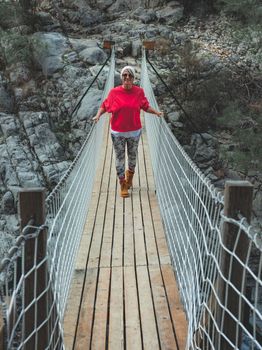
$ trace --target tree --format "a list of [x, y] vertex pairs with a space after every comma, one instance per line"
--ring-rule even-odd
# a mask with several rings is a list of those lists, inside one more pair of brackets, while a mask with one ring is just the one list
[[27, 13], [31, 12], [33, 13], [35, 11], [37, 4], [39, 1], [35, 0], [19, 0], [20, 5], [25, 12]]
[[261, 23], [262, 17], [262, 7], [261, 0], [217, 0], [217, 6], [221, 9], [226, 13], [232, 15], [241, 20], [244, 22]]

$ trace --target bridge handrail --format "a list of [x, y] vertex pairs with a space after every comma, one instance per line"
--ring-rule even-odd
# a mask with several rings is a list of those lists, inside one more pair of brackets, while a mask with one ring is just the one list
[[[240, 213], [233, 218], [226, 212], [228, 205], [228, 195], [218, 191], [208, 178], [203, 174], [186, 153], [173, 134], [163, 118], [158, 118], [146, 113], [145, 122], [157, 194], [168, 243], [170, 253], [180, 291], [180, 295], [188, 320], [188, 326], [187, 349], [237, 349], [246, 345], [253, 349], [262, 349], [261, 334], [262, 315], [261, 308], [262, 301], [258, 298], [262, 293], [261, 271], [262, 267], [262, 250], [261, 237]], [[150, 81], [147, 66], [146, 51], [143, 50], [141, 77], [141, 84], [152, 107], [159, 110]], [[252, 186], [244, 184], [243, 188], [252, 200], [250, 192]], [[256, 257], [256, 267], [252, 266], [252, 256]], [[243, 245], [247, 247], [247, 251], [240, 252]], [[241, 203], [236, 203], [236, 208], [241, 208]], [[235, 279], [234, 272], [241, 277]], [[240, 198], [245, 198], [245, 191]], [[229, 332], [227, 328], [234, 329]], [[236, 310], [234, 303], [238, 305]]]
[[[41, 341], [41, 348], [52, 349], [64, 349], [63, 340], [63, 319], [73, 273], [76, 255], [79, 247], [90, 202], [103, 136], [105, 117], [101, 117], [98, 123], [93, 124], [87, 137], [71, 166], [45, 201], [46, 215], [44, 226], [38, 227], [26, 226], [23, 231], [34, 230], [29, 235], [22, 234], [17, 240], [15, 246], [11, 249], [7, 258], [2, 261], [0, 274], [0, 303], [5, 323], [5, 343], [8, 349], [22, 349], [26, 346], [37, 348]], [[114, 48], [111, 50], [111, 61], [107, 79], [101, 100], [103, 100], [114, 84], [115, 63]], [[32, 265], [27, 271], [24, 267], [27, 256], [27, 241], [32, 246]], [[39, 284], [42, 280], [46, 280], [43, 288], [39, 294]], [[33, 312], [33, 320], [29, 321], [28, 314]], [[27, 283], [32, 287], [32, 293], [28, 290]], [[42, 236], [43, 228], [46, 233], [44, 240]], [[39, 246], [42, 239], [45, 248]], [[39, 306], [44, 299], [42, 310]], [[40, 317], [40, 313], [44, 313], [44, 317]], [[26, 324], [32, 322], [29, 328]], [[41, 260], [39, 258], [39, 247], [40, 251]]]

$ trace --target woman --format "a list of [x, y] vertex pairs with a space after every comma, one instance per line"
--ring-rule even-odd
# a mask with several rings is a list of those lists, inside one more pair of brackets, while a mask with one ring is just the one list
[[[132, 181], [135, 170], [138, 145], [142, 128], [140, 117], [140, 110], [142, 109], [148, 113], [152, 113], [159, 117], [163, 115], [163, 113], [155, 110], [150, 106], [142, 88], [137, 86], [133, 85], [135, 74], [133, 67], [129, 66], [125, 66], [121, 72], [122, 85], [115, 87], [110, 91], [108, 96], [103, 102], [96, 115], [93, 119], [96, 123], [104, 112], [112, 113], [111, 120], [111, 135], [116, 158], [116, 169], [120, 184], [120, 196], [124, 198], [129, 196], [128, 190], [132, 185]], [[128, 168], [125, 173], [125, 149], [127, 146]]]

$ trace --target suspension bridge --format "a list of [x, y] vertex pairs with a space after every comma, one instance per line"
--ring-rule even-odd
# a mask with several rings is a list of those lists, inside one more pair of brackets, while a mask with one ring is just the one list
[[[138, 154], [138, 163], [132, 191], [128, 199], [120, 199], [114, 164], [114, 155], [109, 135], [109, 116], [103, 116], [98, 123], [93, 125], [75, 160], [54, 190], [46, 198], [44, 189], [26, 189], [19, 194], [20, 215], [22, 232], [0, 266], [0, 294], [2, 318], [0, 322], [0, 349], [170, 349], [174, 350], [191, 349], [262, 349], [262, 325], [261, 294], [262, 248], [261, 237], [250, 224], [252, 193], [252, 185], [245, 181], [227, 183], [223, 194], [217, 190], [190, 159], [169, 129], [164, 119], [144, 113], [142, 117], [144, 127]], [[152, 107], [158, 109], [149, 77], [145, 44], [143, 50], [141, 73], [141, 84]], [[114, 85], [115, 64], [114, 49], [112, 45], [109, 72], [102, 99]]]

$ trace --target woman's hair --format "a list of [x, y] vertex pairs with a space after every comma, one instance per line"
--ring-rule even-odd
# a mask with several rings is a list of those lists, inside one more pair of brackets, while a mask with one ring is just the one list
[[122, 76], [124, 71], [128, 71], [130, 75], [131, 74], [134, 78], [135, 76], [135, 71], [133, 67], [129, 66], [125, 66], [121, 71], [121, 78]]

